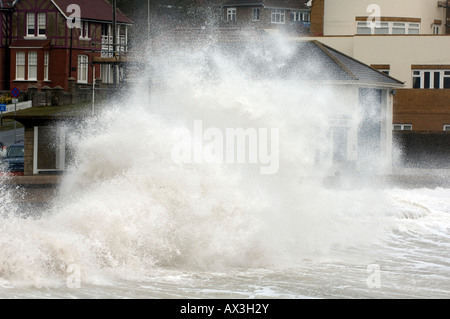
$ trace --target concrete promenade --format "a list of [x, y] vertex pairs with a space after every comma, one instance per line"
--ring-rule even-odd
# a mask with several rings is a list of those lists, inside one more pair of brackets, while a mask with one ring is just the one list
[[11, 188], [16, 196], [13, 199], [19, 203], [23, 203], [41, 205], [52, 201], [57, 194], [57, 189], [61, 181], [62, 177], [61, 175], [36, 175], [34, 176], [10, 176], [4, 179], [3, 183], [6, 187]]

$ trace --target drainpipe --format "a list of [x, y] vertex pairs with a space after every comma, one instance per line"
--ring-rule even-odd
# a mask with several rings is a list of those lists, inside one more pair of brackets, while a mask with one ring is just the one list
[[116, 31], [117, 33], [116, 26], [116, 0], [113, 0], [113, 49], [114, 55], [113, 53], [115, 63], [113, 67], [113, 78], [114, 88], [118, 87], [117, 86], [117, 63], [116, 65], [117, 59], [117, 46]]
[[73, 28], [71, 28], [70, 42], [70, 46], [69, 63], [69, 78], [73, 77], [72, 76], [72, 59], [73, 43]]

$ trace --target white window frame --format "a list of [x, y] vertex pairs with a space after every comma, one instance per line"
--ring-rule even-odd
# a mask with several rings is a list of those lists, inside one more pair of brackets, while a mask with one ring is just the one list
[[[36, 18], [35, 13], [27, 13], [26, 18], [26, 36], [29, 37], [35, 37], [36, 35]], [[30, 29], [33, 30], [30, 34]]]
[[90, 26], [88, 21], [82, 21], [81, 25], [80, 34], [80, 39], [85, 40], [90, 40], [89, 34]]
[[49, 52], [45, 52], [44, 55], [44, 81], [49, 81]]
[[[37, 36], [40, 37], [46, 37], [46, 22], [47, 24], [46, 13], [37, 13]], [[42, 35], [41, 32], [41, 31], [43, 31]]]
[[37, 61], [38, 53], [34, 51], [30, 51], [32, 52], [28, 52], [28, 80], [31, 81], [37, 81], [37, 70], [38, 72], [37, 63], [38, 65]]
[[[387, 35], [403, 35], [420, 34], [420, 23], [414, 22], [387, 21], [376, 22], [372, 24], [366, 21], [356, 21], [356, 34], [361, 35], [372, 35], [376, 34]], [[394, 30], [404, 30], [404, 33], [398, 33]], [[366, 32], [361, 32], [364, 30]]]
[[236, 20], [236, 8], [227, 8], [227, 21], [231, 22], [235, 22]]
[[447, 125], [443, 125], [443, 131], [448, 132], [450, 132], [450, 124], [445, 124]]
[[[17, 52], [16, 55], [16, 80], [25, 80], [25, 76], [26, 64], [25, 52]], [[19, 77], [19, 67], [23, 67], [23, 71], [21, 72], [23, 75], [23, 77]]]
[[433, 24], [432, 27], [432, 31], [434, 35], [439, 35], [440, 33], [440, 25], [437, 24]]
[[77, 78], [77, 82], [80, 83], [88, 83], [88, 78], [89, 78], [88, 74], [89, 66], [89, 59], [88, 55], [78, 55], [78, 61]]
[[271, 12], [271, 23], [274, 24], [285, 24], [285, 10], [283, 9], [272, 9]]
[[[412, 70], [412, 74], [413, 80], [412, 88], [414, 88], [414, 79], [419, 77], [420, 81], [420, 87], [416, 87], [416, 89], [450, 89], [450, 69], [421, 69], [417, 70]], [[435, 73], [439, 73], [439, 86], [435, 88]], [[428, 76], [427, 73], [429, 74], [429, 87], [425, 87], [425, 78]], [[449, 82], [448, 87], [445, 87], [445, 82], [446, 78]]]
[[407, 131], [412, 131], [412, 124], [393, 124], [393, 130], [400, 131], [398, 130]]
[[293, 17], [293, 21], [296, 22], [308, 22], [310, 21], [310, 17], [308, 12], [297, 11], [293, 11], [292, 15]]
[[260, 21], [260, 8], [252, 8], [252, 21]]

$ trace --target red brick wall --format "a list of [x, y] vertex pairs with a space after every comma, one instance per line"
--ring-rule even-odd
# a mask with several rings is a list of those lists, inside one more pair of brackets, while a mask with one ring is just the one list
[[443, 132], [443, 125], [450, 124], [450, 89], [398, 89], [394, 98], [393, 115], [393, 124], [412, 124], [414, 131], [439, 132]]
[[324, 29], [324, 16], [325, 0], [314, 0], [312, 4], [311, 11], [311, 33], [315, 35], [319, 36], [323, 35]]
[[[44, 75], [44, 67], [43, 63], [44, 59], [44, 50], [40, 49], [11, 49], [11, 62], [10, 66], [11, 78], [10, 87], [17, 87], [22, 91], [27, 91], [30, 86], [35, 86], [40, 89], [44, 86], [48, 86], [52, 88], [59, 86], [68, 91], [68, 78], [73, 77], [77, 80], [78, 55], [89, 55], [89, 62], [92, 62], [92, 53], [85, 50], [76, 49], [72, 50], [72, 59], [71, 66], [75, 70], [69, 73], [70, 65], [70, 49], [54, 49], [50, 50], [49, 65], [49, 81], [43, 81]], [[16, 75], [16, 52], [27, 52], [32, 51], [38, 52], [37, 81], [15, 81]], [[88, 82], [92, 84], [92, 65], [89, 68]], [[100, 66], [96, 64], [96, 78], [100, 77]], [[25, 74], [28, 75], [28, 59], [26, 54], [26, 63]], [[100, 53], [96, 53], [97, 57]]]

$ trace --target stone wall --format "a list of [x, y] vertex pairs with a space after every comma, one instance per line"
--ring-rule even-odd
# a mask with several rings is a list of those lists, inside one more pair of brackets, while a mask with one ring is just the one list
[[[47, 86], [42, 87], [40, 90], [36, 87], [29, 87], [27, 92], [23, 95], [23, 99], [32, 101], [32, 107], [43, 106], [59, 106], [78, 103], [92, 100], [92, 85], [88, 84], [78, 84], [74, 78], [69, 78], [69, 91], [64, 91], [62, 87], [57, 86], [52, 88]], [[108, 86], [103, 84], [101, 80], [97, 78], [95, 88], [95, 96], [97, 100], [106, 97], [107, 93], [106, 93]]]

